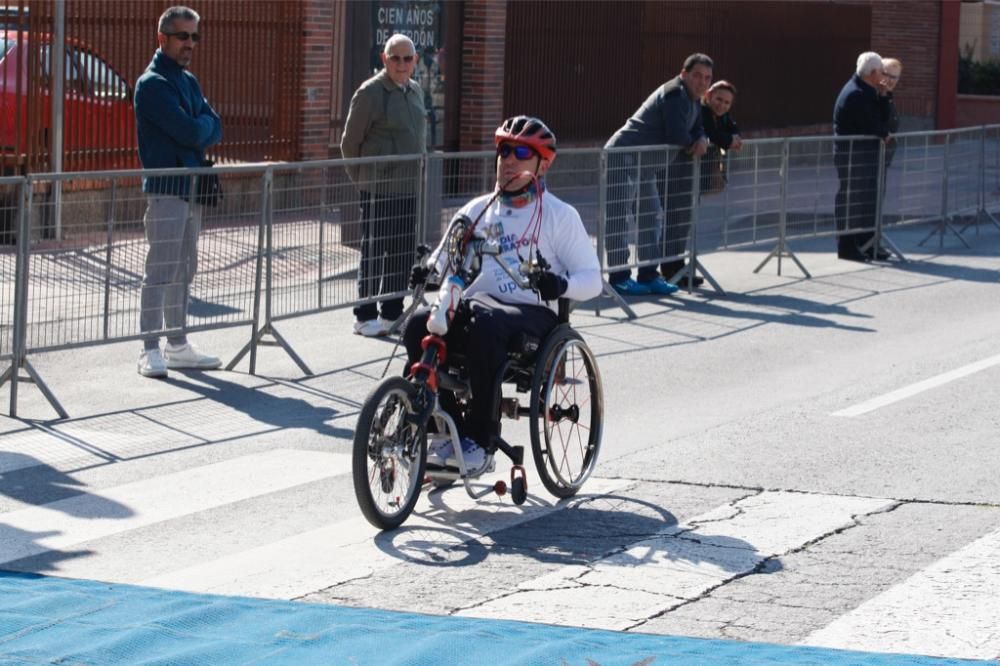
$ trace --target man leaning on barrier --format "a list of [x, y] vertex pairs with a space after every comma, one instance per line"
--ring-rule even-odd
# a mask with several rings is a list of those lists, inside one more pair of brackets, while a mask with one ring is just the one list
[[[834, 160], [840, 182], [835, 203], [835, 214], [838, 232], [838, 258], [846, 260], [864, 262], [874, 258], [885, 259], [888, 255], [870, 245], [875, 233], [878, 188], [878, 169], [880, 145], [889, 135], [879, 90], [883, 75], [883, 63], [879, 53], [866, 52], [859, 55], [856, 66], [856, 72], [840, 91], [834, 107], [834, 134], [838, 136], [869, 135], [871, 139], [838, 140], [834, 142]], [[849, 232], [851, 229], [866, 229], [862, 231]]]
[[[679, 287], [666, 281], [684, 268], [684, 259], [671, 259], [660, 264], [661, 278], [655, 265], [640, 266], [636, 280], [632, 280], [628, 269], [619, 268], [629, 263], [626, 222], [637, 187], [639, 196], [637, 220], [639, 261], [682, 255], [685, 250], [690, 224], [693, 182], [693, 158], [704, 155], [709, 145], [702, 124], [701, 99], [711, 83], [714, 63], [706, 54], [696, 53], [686, 57], [681, 73], [658, 88], [608, 141], [605, 148], [670, 145], [682, 147], [666, 166], [662, 156], [651, 153], [614, 153], [609, 155], [606, 241], [610, 285], [623, 295], [671, 294]], [[637, 160], [644, 164], [638, 175], [634, 173]], [[666, 218], [661, 231], [659, 222], [661, 212]], [[666, 211], [660, 206], [665, 195]], [[694, 287], [702, 280], [696, 277]]]
[[[141, 296], [140, 330], [143, 336], [143, 349], [138, 362], [138, 373], [147, 377], [166, 377], [168, 368], [213, 369], [221, 365], [220, 358], [199, 352], [188, 340], [185, 332], [189, 288], [197, 268], [197, 246], [202, 220], [202, 206], [190, 195], [191, 177], [182, 175], [143, 178], [143, 189], [148, 200], [144, 223], [148, 245]], [[157, 39], [159, 46], [151, 62], [136, 84], [134, 98], [140, 162], [147, 169], [203, 166], [205, 151], [220, 141], [222, 133], [221, 119], [206, 100], [195, 76], [186, 69], [200, 40], [199, 15], [189, 7], [175, 6], [166, 10], [159, 19]], [[159, 335], [166, 328], [169, 332], [163, 353], [159, 347]]]
[[[358, 286], [360, 299], [366, 299], [405, 290], [415, 244], [416, 202], [419, 169], [416, 161], [384, 161], [347, 167], [348, 174], [359, 191], [362, 232]], [[417, 56], [413, 42], [405, 35], [395, 34], [386, 41], [381, 59], [385, 68], [361, 85], [352, 98], [341, 143], [342, 155], [347, 158], [421, 154], [426, 150], [426, 115], [423, 93], [418, 83], [411, 78], [417, 63]], [[382, 299], [380, 314], [376, 302], [364, 303], [355, 308], [354, 334], [383, 337], [403, 311], [403, 298]]]

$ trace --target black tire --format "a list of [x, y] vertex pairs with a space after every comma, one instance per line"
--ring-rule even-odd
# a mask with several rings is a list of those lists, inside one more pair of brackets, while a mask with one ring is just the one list
[[354, 439], [352, 465], [355, 494], [363, 514], [371, 524], [383, 530], [394, 529], [404, 522], [413, 510], [422, 488], [426, 459], [426, 436], [423, 424], [417, 424], [408, 419], [416, 410], [417, 388], [404, 378], [399, 376], [386, 378], [367, 397], [360, 413]]
[[530, 430], [533, 456], [540, 479], [549, 492], [559, 498], [571, 497], [580, 489], [595, 467], [600, 450], [603, 422], [603, 394], [601, 380], [593, 354], [580, 335], [564, 323], [556, 328], [548, 337], [536, 358], [530, 401]]
[[526, 501], [527, 497], [526, 483], [524, 477], [518, 476], [512, 480], [510, 491], [512, 500], [514, 504], [520, 506]]

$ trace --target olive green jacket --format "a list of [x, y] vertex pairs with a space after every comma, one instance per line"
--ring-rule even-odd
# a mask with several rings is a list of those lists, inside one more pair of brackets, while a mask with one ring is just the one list
[[[341, 142], [342, 155], [346, 158], [397, 155], [422, 154], [426, 152], [426, 116], [423, 91], [416, 81], [410, 80], [405, 91], [391, 80], [384, 69], [360, 86], [353, 96]], [[411, 193], [417, 191], [419, 170], [417, 161], [398, 161], [387, 160], [372, 164], [351, 165], [347, 167], [348, 174], [358, 189], [366, 192], [391, 193]]]

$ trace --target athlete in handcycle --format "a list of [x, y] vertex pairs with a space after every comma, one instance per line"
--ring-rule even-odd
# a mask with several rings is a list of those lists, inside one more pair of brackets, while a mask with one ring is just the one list
[[[528, 416], [533, 456], [539, 477], [550, 492], [559, 497], [573, 496], [591, 473], [599, 451], [603, 410], [600, 380], [592, 352], [568, 323], [568, 303], [597, 297], [602, 287], [599, 261], [576, 209], [546, 191], [544, 176], [556, 156], [556, 137], [542, 121], [524, 115], [508, 119], [496, 130], [496, 191], [473, 199], [454, 216], [439, 246], [415, 265], [411, 277], [415, 303], [420, 301], [425, 290], [439, 289], [432, 307], [421, 306], [408, 318], [403, 335], [409, 359], [407, 377], [388, 377], [371, 392], [362, 408], [354, 440], [353, 469], [356, 496], [366, 519], [381, 529], [394, 529], [410, 515], [425, 482], [440, 487], [462, 480], [470, 497], [507, 493], [506, 481], [483, 486], [472, 482], [495, 469], [494, 454], [500, 450], [512, 460], [509, 491], [515, 504], [524, 503], [527, 493], [522, 446], [511, 446], [500, 435], [500, 416]], [[520, 393], [530, 392], [528, 407], [502, 393], [502, 383], [512, 383]]]

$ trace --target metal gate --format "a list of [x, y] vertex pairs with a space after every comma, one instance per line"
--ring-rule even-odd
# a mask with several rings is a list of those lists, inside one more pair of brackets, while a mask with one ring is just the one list
[[[276, 2], [246, 2], [242, 0], [216, 0], [200, 4], [202, 40], [191, 65], [210, 101], [223, 118], [224, 139], [212, 155], [226, 161], [295, 160], [298, 156], [298, 121], [302, 75], [302, 26], [303, 4], [300, 0]], [[156, 48], [157, 19], [172, 1], [136, 2], [129, 0], [75, 0], [65, 3], [65, 92], [63, 102], [63, 170], [73, 171], [138, 167], [132, 97], [134, 83], [148, 64]], [[5, 174], [47, 171], [51, 168], [50, 50], [56, 6], [55, 0], [0, 0], [0, 47], [5, 51], [0, 66], [0, 166]]]

